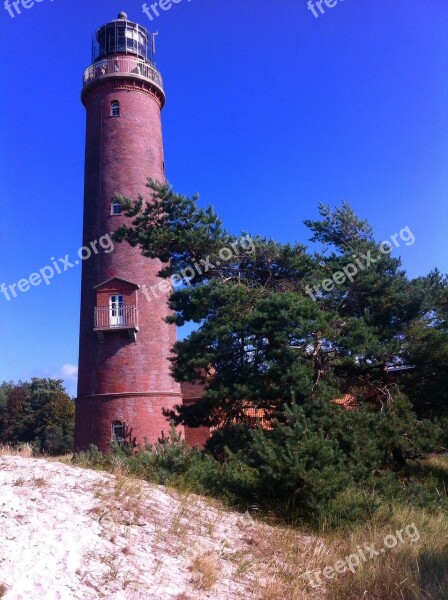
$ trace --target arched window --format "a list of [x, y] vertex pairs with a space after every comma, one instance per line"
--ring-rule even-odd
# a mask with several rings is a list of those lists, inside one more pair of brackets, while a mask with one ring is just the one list
[[112, 440], [118, 442], [123, 442], [124, 440], [124, 424], [120, 421], [114, 421], [112, 427]]
[[113, 202], [112, 203], [111, 214], [114, 215], [120, 215], [122, 211], [122, 207], [120, 202], [116, 201], [115, 201]]
[[120, 116], [120, 103], [117, 101], [113, 101], [111, 104], [111, 116], [118, 117]]

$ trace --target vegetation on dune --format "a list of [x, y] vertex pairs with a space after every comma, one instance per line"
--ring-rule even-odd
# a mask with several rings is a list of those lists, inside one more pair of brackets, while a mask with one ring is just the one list
[[[219, 462], [211, 455], [188, 447], [173, 430], [170, 438], [136, 452], [132, 448], [114, 445], [110, 453], [104, 455], [95, 448], [75, 456], [75, 463], [81, 466], [116, 472], [117, 468], [128, 475], [177, 488], [191, 499], [190, 492], [217, 497], [229, 505], [249, 512], [254, 517], [280, 526], [263, 535], [253, 531], [253, 552], [263, 560], [263, 572], [270, 575], [257, 589], [257, 597], [267, 600], [318, 598], [325, 592], [329, 598], [352, 600], [445, 600], [448, 596], [448, 497], [448, 456], [409, 462], [405, 471], [395, 474], [389, 471], [379, 472], [363, 480], [361, 485], [348, 484], [339, 491], [331, 487], [319, 467], [308, 472], [306, 467], [300, 471], [302, 481], [303, 473], [317, 477], [309, 488], [291, 496], [286, 486], [291, 486], [299, 480], [292, 471], [276, 473], [281, 490], [269, 495], [265, 488], [265, 476], [250, 468], [235, 455], [229, 455], [227, 460]], [[375, 546], [378, 551], [384, 544], [385, 537], [412, 525], [418, 530], [418, 539], [404, 536], [403, 542], [379, 556], [360, 563], [357, 568], [328, 580], [322, 574], [324, 569], [353, 554], [360, 547]], [[303, 548], [303, 532], [308, 530], [318, 535], [318, 541], [309, 548]], [[310, 467], [317, 464], [322, 454], [308, 456]]]
[[[404, 547], [334, 584], [326, 582], [331, 598], [431, 600], [447, 598], [447, 525], [446, 460], [440, 459], [442, 466], [424, 459], [431, 452], [444, 452], [448, 444], [448, 278], [436, 270], [425, 277], [409, 279], [386, 245], [375, 241], [371, 228], [345, 204], [333, 211], [321, 205], [320, 220], [306, 222], [312, 233], [311, 241], [321, 249], [311, 252], [301, 244], [284, 244], [257, 236], [235, 236], [226, 231], [213, 208], [199, 209], [196, 197], [186, 198], [148, 179], [152, 202], [119, 197], [133, 224], [118, 231], [115, 239], [139, 246], [144, 254], [165, 263], [159, 276], [172, 279], [175, 286], [170, 298], [174, 324], [196, 323], [196, 330], [174, 347], [173, 373], [177, 380], [206, 385], [203, 401], [167, 414], [175, 424], [215, 426], [206, 453], [188, 449], [177, 439], [122, 459], [139, 476], [217, 496], [243, 508], [252, 507], [289, 523], [311, 524], [343, 544], [337, 528], [352, 532], [345, 539], [348, 553], [367, 532], [375, 540], [399, 519], [401, 526], [405, 515], [421, 523], [427, 539], [409, 549]], [[265, 598], [298, 597], [293, 585], [280, 581]], [[263, 411], [271, 427], [262, 427], [247, 415], [247, 406]], [[356, 400], [356, 409], [350, 412], [330, 402], [349, 395]], [[408, 227], [400, 231], [401, 242], [415, 241]], [[176, 276], [191, 275], [191, 266], [204, 266], [178, 286]], [[103, 464], [112, 458], [95, 458], [95, 451], [81, 459]], [[240, 249], [224, 261], [222, 248], [236, 248]], [[240, 239], [250, 239], [252, 246], [241, 244]]]

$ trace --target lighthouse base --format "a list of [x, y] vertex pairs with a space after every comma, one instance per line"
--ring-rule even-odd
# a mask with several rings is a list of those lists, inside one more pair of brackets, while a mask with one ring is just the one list
[[[96, 445], [101, 452], [108, 452], [113, 440], [124, 442], [137, 446], [147, 443], [154, 444], [158, 441], [169, 436], [170, 425], [163, 413], [163, 409], [172, 409], [183, 401], [180, 394], [143, 394], [129, 393], [80, 397], [76, 400], [75, 452], [86, 450], [92, 445]], [[184, 435], [184, 427], [178, 427], [179, 431]]]

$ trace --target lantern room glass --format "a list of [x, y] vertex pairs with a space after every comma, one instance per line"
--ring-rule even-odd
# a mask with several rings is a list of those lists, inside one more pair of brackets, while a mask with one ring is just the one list
[[97, 29], [94, 35], [92, 53], [92, 62], [96, 62], [110, 55], [123, 54], [129, 54], [143, 58], [154, 64], [154, 45], [152, 35], [148, 33], [146, 29], [140, 25], [125, 19], [117, 19]]

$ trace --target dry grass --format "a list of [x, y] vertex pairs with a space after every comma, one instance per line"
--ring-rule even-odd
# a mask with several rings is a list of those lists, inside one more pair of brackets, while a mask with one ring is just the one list
[[143, 513], [142, 490], [142, 482], [129, 477], [120, 465], [116, 466], [114, 473], [113, 485], [109, 482], [103, 482], [99, 483], [95, 491], [95, 495], [100, 501], [97, 505], [91, 512], [97, 515], [100, 522], [104, 520], [109, 521], [113, 524], [138, 525], [142, 519]]
[[415, 522], [421, 538], [413, 543], [404, 535], [404, 542], [376, 557], [361, 563], [356, 571], [345, 576], [341, 575], [329, 586], [330, 595], [333, 600], [399, 600], [448, 600], [448, 520], [445, 514], [430, 514], [422, 510], [405, 511], [399, 507], [394, 510], [394, 525], [386, 527], [378, 524], [351, 535], [338, 547], [339, 559], [352, 553], [358, 544], [374, 544], [377, 550], [383, 547], [385, 535], [392, 534]]
[[24, 443], [17, 446], [8, 445], [8, 444], [4, 445], [0, 445], [0, 456], [20, 456], [24, 458], [29, 458], [33, 456], [33, 449], [32, 445], [28, 443]]
[[[99, 553], [96, 551], [92, 551], [84, 554], [84, 558], [88, 561], [89, 568], [85, 569], [78, 569], [77, 573], [81, 581], [94, 589], [99, 595], [101, 588], [112, 586], [125, 591], [130, 588], [136, 590], [142, 587], [141, 582], [131, 577], [128, 570], [120, 557], [118, 553]], [[96, 580], [92, 579], [92, 574], [96, 575]], [[102, 593], [99, 597], [105, 597]], [[92, 565], [96, 566], [92, 570]]]
[[195, 556], [189, 568], [193, 572], [192, 581], [193, 586], [198, 590], [209, 591], [214, 585], [218, 579], [219, 561], [219, 555], [215, 552], [211, 551]]
[[59, 462], [68, 465], [73, 465], [73, 454], [64, 454], [66, 455], [52, 456], [44, 457], [50, 462]]
[[194, 507], [194, 501], [191, 500], [189, 494], [178, 497], [179, 501], [179, 505], [178, 509], [172, 517], [169, 530], [169, 535], [175, 537], [184, 543], [188, 541], [188, 535], [191, 524], [191, 511]]
[[48, 484], [47, 480], [43, 477], [32, 477], [31, 479], [27, 479], [23, 477], [18, 477], [14, 482], [14, 486], [19, 487], [21, 487], [29, 484], [32, 487], [42, 488], [48, 485]]
[[251, 552], [260, 575], [257, 580], [254, 587], [256, 597], [262, 600], [308, 600], [312, 598], [323, 598], [323, 590], [316, 591], [312, 589], [305, 574], [316, 569], [323, 568], [333, 554], [334, 548], [319, 538], [308, 536], [304, 536], [303, 532], [283, 527], [268, 528], [258, 524], [248, 531], [248, 539], [251, 548]]
[[[360, 527], [351, 532], [338, 531], [321, 539], [304, 537], [296, 531], [282, 528], [269, 529], [265, 532], [258, 526], [251, 530], [253, 557], [262, 577], [255, 586], [256, 597], [262, 600], [303, 600], [327, 598], [333, 600], [448, 600], [448, 520], [445, 514], [430, 514], [422, 510], [405, 510], [397, 505], [393, 511], [393, 517], [388, 516], [389, 525], [385, 525], [386, 518], [382, 521], [380, 513], [375, 521]], [[325, 578], [322, 572], [326, 567], [334, 567], [336, 563], [357, 552], [358, 547], [365, 550], [365, 545], [373, 545], [378, 552], [382, 547], [385, 551], [372, 559], [366, 550], [366, 560], [351, 572], [347, 570], [343, 573], [327, 572], [333, 579]], [[401, 530], [403, 542], [391, 549], [384, 548], [384, 538]], [[405, 528], [414, 522], [421, 539], [406, 534]]]
[[[85, 559], [89, 562], [101, 565], [101, 576], [100, 585], [104, 587], [113, 584], [117, 584], [121, 590], [138, 589], [142, 585], [137, 576], [131, 577], [125, 566], [124, 557], [134, 554], [128, 539], [123, 547], [122, 544], [124, 540], [119, 529], [123, 525], [127, 526], [140, 525], [144, 514], [144, 506], [142, 498], [142, 482], [128, 476], [122, 465], [116, 464], [113, 480], [99, 481], [94, 491], [95, 496], [99, 501], [96, 506], [90, 512], [95, 515], [104, 528], [103, 534], [113, 545], [117, 544], [116, 548], [106, 553], [99, 554], [95, 551], [85, 554]], [[91, 586], [91, 574], [89, 569], [78, 575]]]
[[47, 481], [42, 477], [34, 477], [31, 479], [31, 483], [34, 484], [35, 487], [41, 488], [46, 486], [47, 485]]

